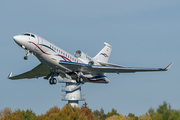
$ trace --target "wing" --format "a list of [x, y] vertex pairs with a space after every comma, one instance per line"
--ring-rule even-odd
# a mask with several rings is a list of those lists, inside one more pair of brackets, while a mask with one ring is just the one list
[[21, 75], [12, 76], [12, 74], [11, 72], [8, 78], [12, 80], [22, 79], [29, 78], [27, 79], [42, 77], [43, 76], [47, 76], [50, 72], [48, 68], [41, 63], [42, 64], [40, 64], [31, 70], [27, 72], [20, 74]]
[[144, 68], [128, 67], [121, 67], [105, 66], [90, 65], [86, 64], [78, 63], [63, 61], [60, 61], [59, 64], [60, 64], [67, 68], [72, 70], [73, 71], [77, 71], [85, 73], [97, 74], [110, 73], [129, 73], [140, 72], [155, 71], [166, 71], [171, 67], [172, 63], [170, 64], [165, 68]]

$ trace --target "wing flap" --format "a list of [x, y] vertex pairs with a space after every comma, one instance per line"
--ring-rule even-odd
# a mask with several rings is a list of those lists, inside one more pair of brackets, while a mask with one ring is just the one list
[[58, 63], [60, 64], [67, 68], [72, 70], [73, 71], [78, 71], [86, 73], [92, 73], [92, 65], [80, 63], [73, 62], [61, 61]]
[[98, 61], [97, 61], [100, 65], [105, 66], [120, 67], [125, 67], [123, 66], [110, 63], [106, 63]]
[[25, 78], [31, 79], [32, 78], [36, 78], [48, 75], [50, 72], [48, 68], [41, 63], [42, 64], [40, 64], [31, 70], [27, 72], [20, 74], [21, 75], [12, 76], [12, 73], [10, 74], [8, 78], [12, 80], [23, 79], [27, 79]]

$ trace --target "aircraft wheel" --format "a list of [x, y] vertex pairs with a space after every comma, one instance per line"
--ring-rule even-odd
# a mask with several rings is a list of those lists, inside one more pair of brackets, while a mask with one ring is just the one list
[[77, 84], [78, 83], [82, 83], [83, 82], [83, 78], [81, 77], [80, 77], [76, 79]]
[[54, 77], [53, 79], [53, 84], [56, 84], [57, 82], [57, 81]]
[[27, 60], [29, 58], [26, 56], [24, 56], [24, 60]]
[[76, 83], [79, 83], [79, 78], [77, 78], [76, 81]]
[[80, 84], [81, 83], [83, 82], [83, 78], [81, 76], [79, 79]]
[[53, 79], [50, 79], [49, 82], [52, 86], [53, 83]]

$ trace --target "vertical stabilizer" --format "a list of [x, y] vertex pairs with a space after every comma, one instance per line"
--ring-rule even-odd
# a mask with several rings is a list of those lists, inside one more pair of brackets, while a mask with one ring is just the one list
[[112, 46], [107, 43], [104, 42], [105, 47], [94, 57], [94, 60], [101, 62], [107, 63], [109, 59], [110, 53], [111, 55], [112, 47]]

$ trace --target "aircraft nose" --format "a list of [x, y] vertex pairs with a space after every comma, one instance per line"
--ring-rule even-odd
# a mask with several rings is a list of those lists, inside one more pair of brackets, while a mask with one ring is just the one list
[[20, 36], [18, 35], [13, 37], [14, 41], [18, 44], [22, 43], [20, 42], [22, 41]]
[[13, 37], [14, 41], [18, 41], [19, 37], [20, 36], [15, 36]]

